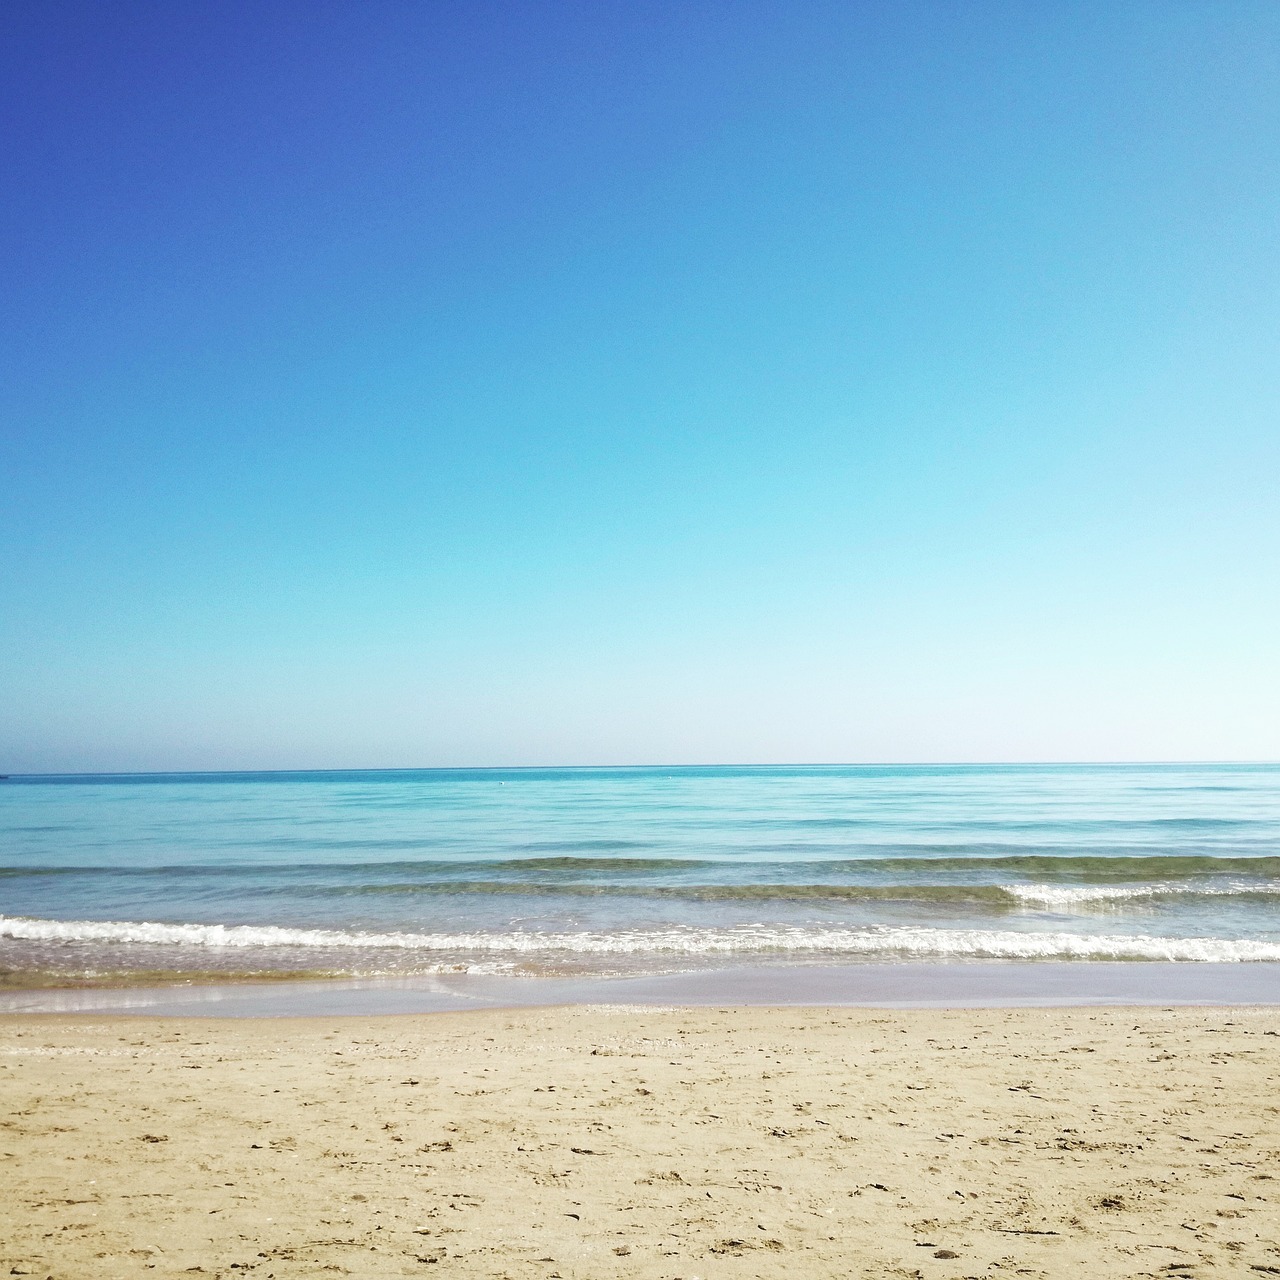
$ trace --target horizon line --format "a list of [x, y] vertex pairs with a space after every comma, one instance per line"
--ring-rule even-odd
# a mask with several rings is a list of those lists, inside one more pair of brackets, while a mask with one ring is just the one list
[[685, 762], [580, 764], [335, 766], [311, 767], [75, 770], [0, 773], [0, 781], [65, 778], [137, 778], [194, 776], [213, 777], [243, 774], [272, 775], [379, 773], [457, 773], [567, 771], [605, 771], [750, 769], [991, 768], [1049, 768], [1094, 767], [1098, 768], [1280, 766], [1280, 760], [1260, 758], [1220, 759], [1059, 760], [805, 761], [689, 763]]

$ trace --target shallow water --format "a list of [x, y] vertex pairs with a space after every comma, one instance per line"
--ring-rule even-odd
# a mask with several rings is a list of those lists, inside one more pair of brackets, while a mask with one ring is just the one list
[[347, 973], [648, 974], [782, 959], [837, 964], [852, 960], [1037, 959], [1260, 961], [1280, 959], [1280, 767], [1269, 765], [1129, 765], [455, 770], [334, 773], [21, 777], [0, 783], [0, 966], [71, 971], [306, 969]]
[[186, 983], [107, 989], [63, 989], [0, 992], [0, 1014], [76, 1014], [183, 1017], [310, 1017], [396, 1015], [527, 1006], [590, 1005], [622, 1008], [637, 1006], [839, 1006], [905, 1008], [976, 1008], [1074, 1006], [1280, 1005], [1280, 965], [1225, 963], [1093, 963], [967, 962], [962, 964], [918, 961], [908, 964], [754, 965], [629, 977], [574, 976], [564, 977], [493, 976], [464, 973], [301, 981]]

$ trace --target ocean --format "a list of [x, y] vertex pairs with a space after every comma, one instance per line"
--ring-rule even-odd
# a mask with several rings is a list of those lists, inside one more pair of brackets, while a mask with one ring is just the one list
[[992, 960], [1247, 962], [1280, 961], [1280, 765], [1154, 765], [698, 767], [436, 770], [13, 777], [0, 783], [0, 969], [96, 975], [136, 972], [638, 976], [753, 965]]

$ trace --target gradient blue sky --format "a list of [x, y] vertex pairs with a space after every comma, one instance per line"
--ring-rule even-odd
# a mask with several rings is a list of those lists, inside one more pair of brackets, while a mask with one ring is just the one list
[[1280, 746], [1280, 8], [1272, 3], [697, 3], [85, 3], [15, 0], [0, 13], [0, 467], [0, 771], [628, 762], [1278, 758]]

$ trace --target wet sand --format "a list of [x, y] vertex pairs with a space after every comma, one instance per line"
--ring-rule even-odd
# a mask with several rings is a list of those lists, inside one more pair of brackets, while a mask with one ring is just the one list
[[486, 976], [469, 972], [397, 977], [332, 976], [307, 982], [298, 974], [240, 976], [232, 982], [226, 973], [146, 972], [113, 975], [110, 982], [28, 971], [0, 994], [0, 1013], [151, 1014], [161, 1016], [288, 1017], [428, 1013], [522, 1006], [617, 1004], [701, 1006], [756, 1006], [959, 1007], [1084, 1005], [1280, 1005], [1280, 963], [983, 962], [736, 965], [651, 976]]
[[1280, 1274], [1280, 1011], [1273, 1008], [1096, 1008], [941, 1010], [658, 1008], [598, 1006], [366, 1018], [228, 1020], [14, 1015], [0, 1019], [0, 1260], [6, 1273], [63, 1277], [222, 1276], [682, 1277], [1210, 1276]]

